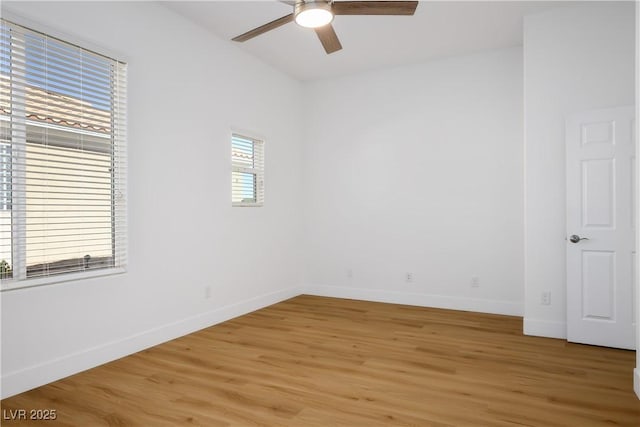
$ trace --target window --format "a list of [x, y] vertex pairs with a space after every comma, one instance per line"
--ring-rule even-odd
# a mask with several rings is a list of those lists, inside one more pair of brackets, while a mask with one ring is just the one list
[[122, 268], [126, 266], [126, 208], [125, 204], [126, 152], [125, 105], [126, 65], [114, 60], [7, 21], [1, 20], [0, 25], [0, 277], [4, 289], [69, 279], [71, 273]]
[[264, 201], [264, 141], [236, 134], [232, 134], [231, 152], [232, 162], [232, 206], [262, 206]]

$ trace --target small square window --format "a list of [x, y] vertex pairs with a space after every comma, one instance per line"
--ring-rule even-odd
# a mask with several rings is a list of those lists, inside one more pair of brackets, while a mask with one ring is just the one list
[[232, 171], [232, 206], [262, 206], [264, 201], [264, 141], [233, 133], [232, 138], [231, 149]]

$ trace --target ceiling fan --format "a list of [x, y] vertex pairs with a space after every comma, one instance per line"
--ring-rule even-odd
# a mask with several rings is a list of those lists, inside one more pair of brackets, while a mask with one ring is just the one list
[[232, 41], [243, 42], [288, 23], [294, 21], [300, 26], [314, 29], [320, 40], [327, 54], [340, 50], [342, 46], [331, 24], [335, 15], [413, 15], [419, 1], [344, 1], [322, 0], [296, 0], [297, 1], [282, 1], [293, 6], [293, 13], [284, 16], [233, 38]]

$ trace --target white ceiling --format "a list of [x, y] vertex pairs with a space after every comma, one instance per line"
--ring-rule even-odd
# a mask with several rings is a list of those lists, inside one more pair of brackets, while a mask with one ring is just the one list
[[[513, 46], [522, 45], [522, 16], [567, 4], [563, 2], [529, 1], [460, 2], [456, 1], [421, 1], [414, 16], [336, 16], [333, 25], [344, 49], [327, 56], [314, 31], [290, 23], [243, 43], [229, 42], [278, 69], [301, 81], [313, 80], [381, 68], [421, 62], [429, 59]], [[276, 1], [175, 1], [162, 3], [166, 6], [226, 40], [292, 12], [292, 6]]]

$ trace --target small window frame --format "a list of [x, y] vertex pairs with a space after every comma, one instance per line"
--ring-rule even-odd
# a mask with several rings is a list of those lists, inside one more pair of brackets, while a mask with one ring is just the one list
[[[231, 197], [232, 207], [260, 207], [264, 206], [264, 178], [265, 140], [254, 136], [250, 136], [245, 132], [239, 132], [233, 131], [231, 135]], [[237, 183], [237, 179], [236, 174], [250, 174], [254, 176], [253, 193], [253, 197], [242, 200], [234, 199], [234, 187]], [[234, 147], [238, 140], [245, 143], [250, 142], [252, 150], [251, 157], [252, 164], [248, 165], [244, 162], [239, 162], [234, 160]]]

